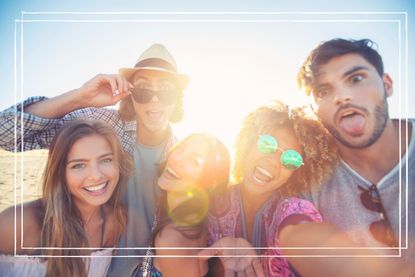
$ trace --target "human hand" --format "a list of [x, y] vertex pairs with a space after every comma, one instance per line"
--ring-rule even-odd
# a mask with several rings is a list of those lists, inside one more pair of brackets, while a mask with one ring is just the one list
[[213, 243], [210, 247], [203, 250], [198, 253], [199, 259], [206, 260], [214, 256], [218, 256], [221, 260], [224, 266], [226, 271], [230, 270], [237, 273], [237, 277], [249, 277], [254, 276], [261, 277], [265, 276], [264, 272], [256, 253], [252, 246], [246, 239], [240, 238], [225, 237]]
[[114, 105], [124, 98], [131, 94], [130, 89], [133, 88], [132, 84], [127, 81], [124, 77], [118, 74], [99, 74], [94, 77], [81, 86], [77, 91], [78, 96], [81, 102], [83, 107], [102, 107]]

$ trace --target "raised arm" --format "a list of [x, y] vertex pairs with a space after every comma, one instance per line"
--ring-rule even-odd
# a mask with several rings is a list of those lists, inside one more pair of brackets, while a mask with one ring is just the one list
[[[390, 276], [413, 276], [414, 272], [413, 265], [405, 265], [397, 258], [386, 258], [369, 248], [359, 248], [344, 234], [329, 224], [325, 223], [302, 222], [294, 225], [286, 225], [280, 232], [278, 238], [283, 248], [281, 253], [288, 255], [287, 259], [302, 276]], [[283, 247], [296, 247], [299, 249], [286, 249]], [[301, 257], [292, 257], [294, 256], [303, 256]]]
[[129, 95], [128, 88], [132, 85], [119, 75], [109, 75], [99, 74], [87, 82], [79, 88], [49, 99], [42, 97], [32, 97], [17, 105], [0, 112], [0, 148], [10, 151], [23, 151], [35, 149], [43, 149], [47, 148], [58, 130], [67, 122], [79, 117], [85, 117], [105, 120], [110, 124], [117, 125], [112, 112], [101, 111], [97, 108], [115, 104], [123, 98]]
[[129, 90], [132, 85], [123, 77], [117, 74], [98, 74], [79, 88], [67, 92], [52, 98], [41, 101], [28, 106], [25, 111], [28, 113], [45, 118], [59, 118], [75, 110], [90, 107], [102, 107], [114, 105], [122, 99], [130, 94]]

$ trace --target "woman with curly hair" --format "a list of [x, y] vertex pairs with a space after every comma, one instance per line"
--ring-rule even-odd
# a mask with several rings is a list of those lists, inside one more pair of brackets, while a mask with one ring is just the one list
[[[321, 216], [315, 208], [309, 201], [299, 198], [302, 192], [315, 189], [322, 184], [323, 180], [329, 176], [337, 162], [336, 148], [329, 134], [319, 122], [307, 116], [304, 109], [298, 108], [290, 111], [288, 107], [280, 102], [273, 102], [269, 105], [259, 107], [245, 118], [242, 128], [237, 139], [235, 148], [236, 152], [232, 173], [233, 182], [228, 195], [222, 196], [221, 204], [227, 202], [222, 200], [227, 196], [229, 204], [220, 217], [210, 216], [209, 225], [209, 231], [210, 243], [214, 243], [211, 250], [202, 251], [199, 255], [208, 254], [230, 254], [229, 250], [223, 249], [212, 250], [216, 247], [235, 247], [229, 237], [239, 238], [234, 244], [239, 244], [242, 237], [247, 240], [257, 249], [257, 254], [270, 257], [261, 257], [261, 263], [266, 276], [293, 276], [294, 272], [287, 260], [281, 256], [280, 246], [284, 243], [283, 231], [287, 226], [310, 222], [322, 222]], [[233, 249], [232, 255], [237, 255]]]
[[[111, 260], [112, 249], [116, 244], [126, 225], [127, 219], [126, 211], [121, 205], [120, 196], [131, 169], [131, 160], [123, 149], [115, 131], [104, 122], [93, 120], [75, 120], [62, 128], [51, 144], [43, 178], [43, 194], [41, 199], [8, 208], [0, 214], [0, 222], [5, 223], [0, 225], [0, 253], [6, 255], [0, 255], [0, 276], [105, 276]], [[16, 230], [12, 222], [16, 214]], [[15, 258], [11, 254], [28, 256]]]

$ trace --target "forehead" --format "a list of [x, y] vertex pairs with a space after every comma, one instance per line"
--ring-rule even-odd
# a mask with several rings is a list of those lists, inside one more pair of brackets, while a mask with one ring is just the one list
[[295, 150], [302, 153], [301, 148], [301, 147], [296, 135], [295, 134], [293, 129], [288, 127], [274, 127], [274, 128], [266, 130], [259, 135], [264, 134], [272, 135], [277, 140], [280, 147], [286, 150], [286, 149], [290, 149]]
[[77, 140], [73, 145], [68, 154], [68, 160], [75, 158], [86, 157], [91, 157], [99, 156], [106, 153], [111, 153], [112, 149], [108, 141], [103, 137], [99, 135], [88, 135], [90, 136], [83, 137]]
[[195, 154], [197, 154], [201, 156], [205, 156], [207, 153], [209, 149], [209, 145], [208, 141], [201, 136], [197, 135], [194, 135], [183, 141], [179, 143], [185, 150], [186, 151], [191, 152]]
[[328, 78], [335, 77], [341, 78], [350, 70], [356, 67], [361, 67], [368, 68], [368, 70], [375, 70], [375, 68], [364, 58], [360, 55], [351, 53], [352, 54], [348, 54], [332, 58], [325, 64], [321, 65], [318, 69], [314, 74], [314, 82], [320, 82]]

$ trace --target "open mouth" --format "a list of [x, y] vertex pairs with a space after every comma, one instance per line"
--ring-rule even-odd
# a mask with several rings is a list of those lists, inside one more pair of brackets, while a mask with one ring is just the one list
[[148, 110], [146, 113], [148, 117], [152, 120], [157, 120], [161, 118], [163, 114], [163, 111], [159, 110]]
[[107, 182], [97, 185], [93, 186], [83, 187], [83, 189], [89, 192], [93, 192], [94, 193], [99, 192], [103, 190], [107, 187], [108, 183], [108, 180]]
[[258, 183], [261, 184], [265, 184], [271, 181], [274, 177], [270, 172], [262, 167], [258, 166], [257, 165], [254, 169], [253, 179]]
[[176, 172], [176, 171], [171, 168], [172, 167], [167, 166], [165, 171], [171, 179], [172, 178], [177, 179], [179, 180], [183, 178]]
[[365, 121], [365, 116], [361, 113], [355, 110], [348, 110], [340, 114], [339, 120], [339, 124], [340, 128], [350, 135], [355, 136], [361, 135], [363, 133], [365, 125], [366, 119]]

